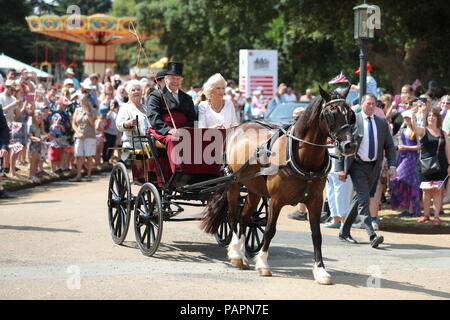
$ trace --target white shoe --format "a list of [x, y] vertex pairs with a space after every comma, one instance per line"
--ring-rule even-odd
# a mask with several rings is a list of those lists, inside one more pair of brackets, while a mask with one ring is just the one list
[[365, 228], [363, 223], [361, 222], [356, 223], [352, 224], [352, 228], [360, 229], [364, 229]]
[[376, 221], [372, 221], [371, 223], [374, 230], [379, 230], [379, 225]]

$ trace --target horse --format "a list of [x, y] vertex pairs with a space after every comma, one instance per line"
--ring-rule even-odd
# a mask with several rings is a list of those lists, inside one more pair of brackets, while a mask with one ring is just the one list
[[[228, 257], [232, 265], [241, 269], [249, 269], [249, 264], [245, 252], [245, 231], [253, 212], [263, 196], [270, 198], [267, 216], [267, 224], [264, 232], [262, 248], [255, 257], [255, 270], [262, 276], [272, 276], [268, 262], [268, 252], [270, 243], [275, 234], [277, 219], [282, 208], [286, 205], [295, 205], [300, 202], [306, 204], [309, 214], [310, 227], [314, 249], [313, 277], [318, 284], [332, 284], [331, 276], [326, 271], [321, 252], [322, 238], [320, 230], [320, 218], [323, 202], [323, 192], [331, 163], [326, 139], [330, 138], [343, 156], [353, 155], [357, 147], [351, 131], [356, 118], [354, 113], [345, 100], [350, 88], [345, 89], [342, 93], [325, 91], [319, 86], [320, 95], [315, 98], [293, 125], [286, 130], [276, 126], [257, 121], [252, 121], [239, 125], [226, 139], [224, 149], [224, 172], [229, 175], [235, 173], [234, 181], [217, 190], [205, 208], [200, 228], [205, 232], [215, 234], [227, 215], [233, 234], [232, 239], [228, 247]], [[238, 211], [238, 199], [242, 185], [247, 188], [248, 192], [242, 211]], [[277, 135], [274, 131], [282, 132]], [[258, 143], [264, 141], [263, 145]]]

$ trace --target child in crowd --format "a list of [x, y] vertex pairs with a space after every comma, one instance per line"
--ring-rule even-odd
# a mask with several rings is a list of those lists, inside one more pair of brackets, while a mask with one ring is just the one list
[[97, 165], [100, 165], [101, 163], [103, 152], [103, 145], [104, 147], [105, 137], [104, 132], [106, 128], [107, 124], [107, 115], [109, 111], [109, 108], [108, 104], [102, 104], [99, 110], [99, 115], [96, 121], [95, 127], [96, 133], [97, 144], [96, 149], [95, 161]]
[[54, 113], [51, 118], [52, 123], [50, 127], [50, 135], [52, 140], [50, 144], [50, 155], [51, 169], [53, 173], [60, 174], [64, 172], [61, 167], [61, 163], [64, 146], [65, 145], [64, 140], [64, 135], [65, 129], [61, 123], [61, 115], [57, 113]]
[[29, 126], [28, 131], [29, 144], [28, 145], [28, 154], [30, 159], [30, 163], [29, 178], [35, 183], [40, 183], [40, 179], [36, 176], [38, 168], [43, 142], [46, 138], [43, 126], [43, 119], [41, 110], [36, 110], [32, 118], [32, 124]]

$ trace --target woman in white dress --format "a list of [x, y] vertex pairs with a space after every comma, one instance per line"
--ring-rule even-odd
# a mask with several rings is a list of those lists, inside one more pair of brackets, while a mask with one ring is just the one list
[[[124, 149], [128, 148], [132, 148], [132, 133], [137, 134], [136, 126], [138, 126], [140, 134], [144, 136], [150, 126], [150, 123], [147, 117], [147, 112], [146, 107], [142, 102], [142, 96], [143, 92], [140, 83], [136, 80], [132, 80], [127, 85], [126, 90], [129, 97], [129, 101], [120, 107], [116, 119], [116, 124], [118, 131], [123, 132], [122, 139], [122, 146]], [[130, 152], [123, 152], [121, 156], [122, 160], [125, 160], [128, 156]], [[140, 144], [135, 143], [135, 147], [142, 148]]]
[[202, 101], [198, 106], [198, 128], [212, 128], [227, 129], [238, 125], [239, 123], [236, 117], [236, 113], [235, 108], [231, 100], [224, 98], [226, 82], [222, 75], [218, 73], [216, 73], [208, 79], [206, 83], [203, 86], [203, 92], [207, 99], [206, 101]]

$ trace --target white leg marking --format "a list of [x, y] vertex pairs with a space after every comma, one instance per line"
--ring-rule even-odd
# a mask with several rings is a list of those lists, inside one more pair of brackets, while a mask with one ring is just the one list
[[262, 269], [270, 269], [270, 267], [268, 264], [268, 251], [266, 252], [262, 251], [262, 248], [255, 258], [255, 270]]
[[245, 238], [243, 235], [240, 240], [235, 232], [233, 232], [232, 240], [231, 241], [228, 247], [228, 258], [231, 259], [242, 259], [245, 255], [243, 249], [243, 243], [245, 249]]
[[313, 272], [314, 278], [317, 283], [325, 285], [329, 285], [332, 284], [332, 279], [329, 273], [322, 267], [317, 267], [317, 266], [314, 262], [313, 268]]

